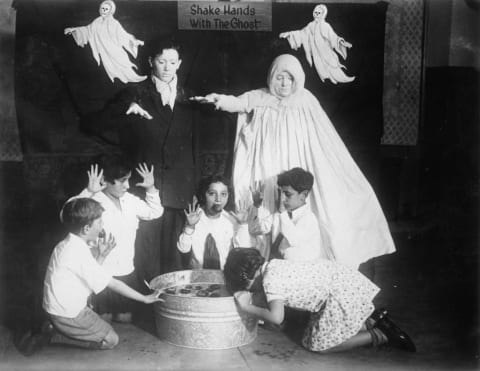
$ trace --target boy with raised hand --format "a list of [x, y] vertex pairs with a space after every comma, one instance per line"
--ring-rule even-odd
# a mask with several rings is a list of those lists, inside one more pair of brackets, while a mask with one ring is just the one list
[[[42, 326], [42, 333], [24, 336], [17, 345], [20, 351], [25, 355], [30, 355], [49, 343], [66, 344], [93, 349], [113, 349], [118, 343], [119, 339], [117, 334], [112, 327], [87, 305], [88, 297], [93, 293], [99, 293], [107, 287], [121, 295], [140, 302], [148, 304], [163, 300], [158, 297], [158, 292], [144, 296], [121, 281], [114, 278], [101, 266], [94, 256], [101, 260], [114, 248], [115, 241], [110, 237], [105, 244], [98, 243], [99, 236], [104, 227], [102, 219], [103, 207], [95, 200], [88, 198], [79, 198], [67, 202], [62, 209], [62, 222], [70, 233], [54, 249], [49, 261], [44, 282], [43, 307], [51, 321]], [[96, 253], [92, 254], [91, 247], [93, 243], [96, 247]]]
[[[152, 220], [162, 216], [164, 209], [161, 203], [158, 190], [154, 184], [154, 169], [152, 165], [149, 169], [145, 163], [138, 165], [136, 171], [143, 180], [136, 185], [145, 189], [145, 201], [129, 192], [132, 165], [128, 159], [121, 155], [104, 155], [99, 160], [99, 164], [91, 165], [88, 175], [88, 186], [77, 196], [71, 199], [82, 197], [89, 197], [99, 202], [105, 210], [103, 214], [104, 228], [107, 234], [112, 234], [116, 242], [116, 247], [105, 259], [103, 266], [111, 275], [137, 290], [141, 290], [143, 285], [137, 276], [134, 265], [135, 241], [140, 220]], [[131, 322], [134, 302], [107, 288], [94, 298], [95, 310], [105, 318], [120, 322]]]
[[272, 214], [262, 206], [263, 198], [263, 190], [261, 184], [252, 190], [253, 205], [249, 217], [249, 231], [254, 237], [271, 233], [272, 244], [267, 258], [273, 258], [300, 261], [313, 261], [322, 257], [322, 243], [319, 225], [317, 220], [306, 201], [314, 183], [313, 174], [299, 167], [280, 173], [277, 178], [280, 195], [278, 211]]

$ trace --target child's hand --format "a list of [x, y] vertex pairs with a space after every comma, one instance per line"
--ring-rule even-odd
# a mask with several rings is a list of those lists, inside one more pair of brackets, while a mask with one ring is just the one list
[[198, 205], [198, 201], [196, 197], [194, 196], [191, 204], [188, 205], [188, 209], [184, 210], [187, 220], [187, 225], [191, 227], [192, 227], [197, 224], [200, 219], [201, 212], [200, 205]]
[[264, 197], [264, 193], [265, 185], [263, 182], [259, 181], [255, 181], [255, 183], [253, 187], [251, 185], [250, 190], [254, 206], [258, 208], [262, 205]]
[[101, 258], [105, 258], [113, 249], [116, 245], [116, 242], [114, 237], [110, 232], [108, 236], [108, 238], [106, 235], [98, 238], [97, 248], [98, 250], [98, 256]]
[[244, 201], [240, 201], [236, 212], [231, 211], [230, 213], [235, 219], [239, 224], [246, 224], [248, 221], [249, 209], [248, 211], [247, 203]]
[[247, 307], [251, 304], [252, 300], [252, 296], [251, 292], [247, 291], [238, 291], [234, 293], [234, 299], [238, 306], [241, 310], [245, 311]]
[[126, 110], [126, 115], [135, 114], [133, 115], [138, 115], [149, 120], [153, 119], [153, 117], [145, 110], [136, 103], [134, 102], [132, 103], [131, 103], [127, 111]]
[[98, 171], [98, 166], [96, 163], [95, 165], [91, 165], [90, 170], [91, 171], [87, 171], [88, 176], [89, 180], [87, 187], [87, 190], [93, 194], [94, 194], [101, 191], [106, 188], [106, 185], [103, 179], [103, 170]]
[[155, 290], [155, 292], [151, 294], [147, 295], [145, 295], [145, 303], [148, 304], [154, 303], [157, 302], [164, 302], [165, 300], [161, 298], [160, 297], [160, 296], [163, 292], [160, 290]]
[[147, 164], [143, 163], [138, 165], [138, 168], [136, 168], [137, 173], [143, 178], [143, 182], [135, 184], [138, 186], [142, 187], [146, 189], [146, 191], [152, 190], [154, 187], [154, 174], [153, 176], [154, 169], [153, 165], [152, 165], [149, 171]]

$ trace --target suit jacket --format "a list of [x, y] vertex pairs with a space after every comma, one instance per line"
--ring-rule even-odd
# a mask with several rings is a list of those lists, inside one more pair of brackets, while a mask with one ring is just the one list
[[198, 106], [187, 99], [193, 95], [178, 86], [173, 112], [168, 105], [164, 106], [160, 96], [150, 78], [134, 86], [123, 99], [125, 104], [136, 102], [144, 109], [149, 112], [153, 119], [148, 120], [137, 115], [127, 115], [127, 122], [120, 137], [120, 144], [136, 161], [154, 165], [155, 182], [160, 191], [162, 206], [176, 208], [186, 208], [191, 201], [195, 192], [196, 184], [197, 165], [196, 147], [194, 143], [196, 127], [198, 120]]

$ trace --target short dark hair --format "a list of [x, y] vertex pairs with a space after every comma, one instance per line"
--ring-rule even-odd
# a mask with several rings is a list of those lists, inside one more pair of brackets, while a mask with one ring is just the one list
[[256, 271], [264, 264], [265, 259], [256, 248], [233, 248], [228, 254], [224, 268], [224, 276], [227, 289], [232, 293], [246, 289], [250, 280], [254, 279]]
[[120, 179], [131, 173], [133, 165], [132, 161], [124, 155], [118, 154], [106, 154], [108, 155], [103, 155], [98, 158], [97, 161], [99, 168], [103, 170], [103, 174], [104, 180], [110, 183], [114, 183], [115, 180]]
[[63, 207], [60, 216], [62, 223], [67, 227], [68, 231], [77, 234], [87, 225], [91, 225], [93, 221], [101, 217], [104, 210], [100, 203], [90, 198], [79, 198], [68, 201]]
[[216, 183], [221, 183], [225, 184], [228, 190], [229, 194], [229, 200], [232, 194], [232, 193], [230, 180], [224, 176], [220, 174], [214, 174], [202, 179], [199, 183], [197, 194], [197, 198], [200, 205], [205, 205], [206, 200], [205, 195], [209, 188], [211, 184]]
[[295, 191], [299, 192], [306, 191], [310, 192], [312, 188], [314, 180], [313, 175], [309, 172], [299, 167], [295, 167], [278, 175], [277, 180], [277, 184], [279, 187], [286, 186], [291, 186]]
[[182, 53], [182, 49], [180, 45], [177, 41], [175, 37], [171, 37], [167, 38], [154, 42], [150, 48], [149, 54], [149, 58], [153, 61], [156, 57], [162, 54], [164, 50], [172, 49], [177, 51], [178, 55], [179, 55], [179, 59], [181, 59]]

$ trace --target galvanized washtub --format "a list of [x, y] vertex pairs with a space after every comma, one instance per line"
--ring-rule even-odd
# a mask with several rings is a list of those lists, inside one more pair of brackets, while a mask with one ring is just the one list
[[217, 284], [216, 286], [224, 285], [224, 277], [221, 270], [185, 270], [168, 273], [154, 278], [150, 283], [151, 289], [159, 289], [163, 291], [162, 297], [166, 302], [158, 302], [154, 304], [157, 334], [159, 338], [172, 344], [184, 347], [199, 349], [226, 349], [245, 345], [253, 341], [257, 334], [257, 320], [247, 315], [239, 314], [232, 296], [209, 297], [187, 296], [172, 292], [172, 287], [200, 284]]

